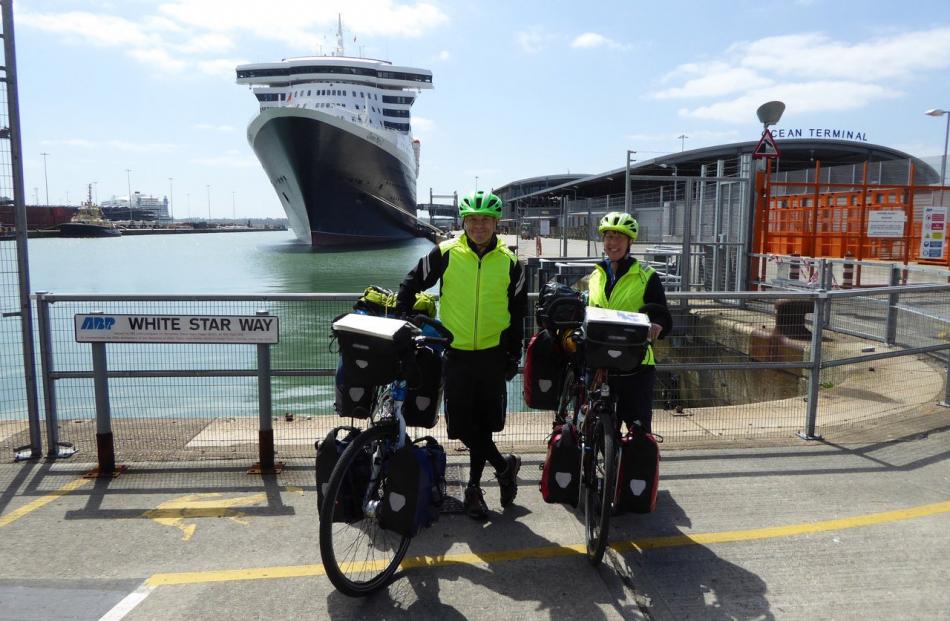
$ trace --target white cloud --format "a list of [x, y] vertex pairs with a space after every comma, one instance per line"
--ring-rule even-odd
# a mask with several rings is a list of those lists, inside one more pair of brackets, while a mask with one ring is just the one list
[[278, 3], [262, 3], [256, 0], [181, 0], [162, 4], [159, 9], [162, 13], [179, 22], [194, 27], [220, 32], [246, 31], [259, 38], [282, 41], [295, 45], [304, 44], [313, 49], [319, 46], [320, 37], [313, 35], [312, 31], [335, 30], [339, 13], [344, 15], [346, 38], [351, 41], [354, 33], [360, 37], [392, 36], [405, 37], [418, 37], [446, 22], [449, 18], [437, 6], [424, 2], [397, 4], [391, 0], [357, 0], [341, 1], [283, 0]]
[[413, 116], [411, 122], [414, 133], [418, 131], [419, 132], [428, 133], [435, 129], [436, 125], [434, 121], [428, 118], [419, 116]]
[[301, 54], [312, 53], [324, 46], [326, 33], [335, 31], [339, 13], [345, 14], [345, 41], [351, 45], [354, 37], [420, 37], [448, 21], [447, 15], [435, 5], [426, 2], [398, 3], [393, 0], [320, 0], [283, 0], [277, 3], [262, 3], [256, 0], [178, 0], [159, 4], [155, 14], [147, 14], [135, 21], [109, 14], [111, 7], [103, 7], [101, 12], [77, 11], [58, 13], [20, 12], [17, 17], [18, 24], [55, 34], [69, 44], [116, 48], [133, 59], [163, 72], [176, 73], [192, 68], [206, 74], [222, 74], [225, 68], [230, 76], [237, 62], [216, 56], [239, 46], [241, 38], [252, 38], [279, 42], [283, 46], [299, 49]]
[[662, 99], [697, 97], [713, 97], [769, 85], [774, 81], [770, 79], [759, 75], [753, 70], [742, 67], [734, 67], [722, 62], [715, 62], [702, 65], [691, 65], [682, 72], [694, 73], [700, 76], [688, 80], [681, 86], [660, 91], [654, 94], [655, 98]]
[[902, 79], [924, 70], [950, 68], [950, 28], [936, 28], [931, 30], [902, 33], [853, 44], [831, 40], [823, 34], [817, 33], [764, 38], [751, 43], [734, 46], [734, 52], [739, 55], [743, 66], [783, 76], [813, 76], [817, 78], [838, 78], [866, 81], [889, 79]]
[[447, 50], [441, 50], [438, 55], [438, 59], [441, 61], [448, 61], [451, 57], [451, 53]]
[[524, 52], [531, 54], [535, 54], [543, 51], [554, 38], [554, 35], [547, 33], [542, 27], [534, 26], [526, 30], [515, 32], [515, 40]]
[[662, 78], [661, 83], [673, 85], [652, 94], [657, 99], [701, 99], [704, 103], [679, 109], [680, 116], [743, 123], [749, 121], [758, 105], [767, 100], [780, 99], [795, 113], [861, 109], [874, 101], [901, 96], [900, 86], [919, 78], [925, 72], [950, 68], [950, 28], [935, 28], [927, 30], [899, 33], [855, 43], [836, 41], [821, 33], [805, 33], [763, 38], [755, 41], [736, 43], [723, 52], [722, 58], [707, 62], [683, 64]]
[[195, 61], [196, 67], [203, 74], [221, 77], [230, 80], [234, 79], [235, 71], [236, 66], [250, 62], [246, 60], [230, 58], [217, 58], [219, 59]]
[[626, 46], [615, 41], [599, 33], [587, 32], [576, 37], [571, 43], [571, 48], [589, 48], [608, 47], [612, 49], [626, 49]]
[[111, 47], [144, 46], [158, 42], [137, 24], [120, 17], [73, 11], [75, 12], [39, 14], [24, 12], [17, 15], [17, 25], [31, 27], [48, 32], [61, 35], [68, 41], [76, 43], [85, 43], [101, 47]]
[[733, 122], [748, 122], [755, 119], [754, 112], [764, 101], [781, 100], [797, 113], [854, 110], [865, 106], [872, 101], [897, 97], [901, 92], [883, 86], [855, 82], [833, 81], [816, 81], [811, 82], [781, 84], [762, 89], [753, 89], [731, 100], [718, 102], [691, 109], [680, 109], [680, 115], [685, 117]]

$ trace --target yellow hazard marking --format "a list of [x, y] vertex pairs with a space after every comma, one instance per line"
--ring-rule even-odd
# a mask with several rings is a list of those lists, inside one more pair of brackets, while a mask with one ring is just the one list
[[43, 496], [7, 514], [0, 517], [0, 528], [4, 527], [28, 514], [81, 487], [90, 483], [90, 479], [78, 479], [66, 484], [58, 489]]
[[[902, 521], [950, 512], [950, 501], [899, 510], [802, 524], [736, 531], [690, 535], [667, 536], [613, 543], [609, 546], [618, 551], [642, 550], [691, 545], [723, 543], [792, 536], [831, 531]], [[320, 576], [326, 573], [322, 564], [286, 566], [229, 570], [154, 574], [145, 582], [151, 587], [231, 581]], [[576, 544], [491, 552], [409, 557], [402, 562], [401, 569], [456, 565], [487, 564], [526, 559], [542, 559], [583, 555], [586, 549], [585, 544]], [[367, 571], [383, 569], [384, 561], [350, 564], [350, 569], [360, 568]]]
[[157, 508], [144, 512], [143, 516], [154, 520], [160, 524], [177, 528], [183, 532], [182, 540], [187, 541], [191, 539], [197, 527], [196, 523], [186, 523], [186, 520], [202, 518], [226, 518], [243, 525], [248, 525], [243, 518], [246, 514], [233, 508], [240, 506], [258, 505], [267, 502], [266, 494], [262, 493], [234, 498], [224, 498], [221, 493], [202, 493], [183, 496], [159, 504]]

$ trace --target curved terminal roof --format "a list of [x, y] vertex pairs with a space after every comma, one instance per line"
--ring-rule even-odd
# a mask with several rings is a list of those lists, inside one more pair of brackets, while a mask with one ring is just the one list
[[[911, 160], [916, 168], [915, 183], [925, 185], [939, 182], [939, 172], [922, 160], [893, 148], [869, 143], [830, 139], [789, 139], [776, 141], [782, 154], [777, 163], [779, 172], [813, 168], [820, 161], [822, 168], [868, 162]], [[508, 195], [507, 200], [546, 198], [570, 192], [575, 197], [593, 197], [623, 193], [626, 168], [620, 167], [599, 174], [583, 176], [567, 175], [554, 175], [547, 177], [537, 177], [511, 182], [494, 191]], [[736, 176], [740, 156], [751, 154], [758, 141], [747, 141], [690, 150], [632, 163], [630, 169], [631, 175], [662, 175], [699, 176], [703, 165], [708, 165], [707, 175], [714, 175], [717, 160], [727, 161], [727, 175]], [[556, 181], [559, 176], [565, 178], [557, 183], [524, 192], [517, 191], [523, 187], [527, 191], [534, 181], [548, 179]]]

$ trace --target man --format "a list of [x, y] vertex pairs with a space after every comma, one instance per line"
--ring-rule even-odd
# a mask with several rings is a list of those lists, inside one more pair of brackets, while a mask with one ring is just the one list
[[[605, 258], [597, 264], [589, 279], [589, 306], [644, 313], [650, 317], [649, 342], [664, 337], [672, 328], [672, 318], [668, 309], [664, 289], [659, 277], [653, 268], [640, 263], [630, 255], [631, 244], [638, 238], [639, 224], [630, 214], [621, 212], [610, 212], [601, 219], [598, 230], [602, 234]], [[648, 345], [641, 367], [628, 376], [611, 373], [611, 389], [617, 397], [618, 411], [628, 427], [637, 422], [647, 434], [652, 432], [652, 400], [656, 377], [654, 356], [652, 345]]]
[[507, 382], [516, 374], [522, 351], [523, 327], [527, 297], [522, 267], [517, 258], [496, 236], [496, 227], [502, 213], [502, 201], [491, 192], [477, 191], [464, 196], [459, 207], [464, 233], [457, 238], [443, 242], [421, 259], [401, 283], [397, 300], [397, 312], [411, 308], [415, 295], [441, 281], [440, 319], [455, 339], [446, 354], [445, 375], [445, 410], [449, 439], [460, 439], [469, 450], [470, 462], [469, 481], [465, 492], [464, 509], [471, 518], [482, 520], [489, 516], [480, 481], [487, 461], [494, 467], [499, 484], [502, 507], [510, 506], [517, 494], [517, 476], [521, 463], [520, 457], [514, 455], [502, 456], [490, 435], [504, 428], [507, 403]]

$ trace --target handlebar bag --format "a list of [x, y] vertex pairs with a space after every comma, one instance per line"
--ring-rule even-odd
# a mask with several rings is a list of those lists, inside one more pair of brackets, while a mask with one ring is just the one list
[[349, 313], [333, 322], [332, 331], [340, 346], [340, 356], [342, 363], [342, 379], [344, 384], [352, 386], [371, 386], [389, 383], [399, 376], [401, 362], [412, 347], [412, 337], [420, 330], [407, 321], [353, 313]]
[[591, 307], [587, 307], [584, 322], [584, 356], [587, 367], [591, 369], [602, 368], [627, 372], [635, 370], [641, 363], [645, 355], [650, 326], [650, 319], [646, 314]]

